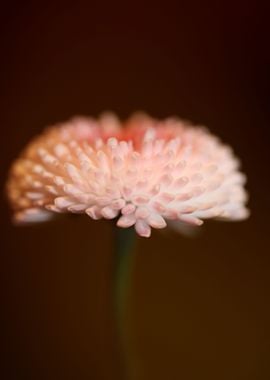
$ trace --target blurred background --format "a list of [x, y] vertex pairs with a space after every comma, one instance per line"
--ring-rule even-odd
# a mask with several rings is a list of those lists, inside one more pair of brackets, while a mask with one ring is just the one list
[[[207, 222], [198, 238], [192, 239], [172, 233], [154, 232], [151, 239], [139, 239], [136, 247], [132, 286], [127, 307], [127, 317], [139, 380], [163, 379], [208, 380], [265, 380], [270, 378], [270, 314], [269, 183], [268, 159], [269, 141], [269, 10], [258, 2], [240, 1], [234, 2], [221, 1], [203, 2], [138, 2], [120, 4], [115, 2], [25, 2], [14, 1], [1, 7], [1, 164], [1, 186], [3, 190], [10, 164], [29, 140], [46, 126], [78, 114], [98, 116], [103, 110], [113, 110], [123, 119], [135, 110], [144, 110], [158, 118], [174, 115], [208, 126], [210, 130], [232, 146], [242, 161], [244, 171], [247, 175], [250, 197], [251, 219], [241, 223]], [[121, 369], [112, 318], [111, 295], [111, 281], [113, 263], [111, 226], [105, 222], [95, 222], [86, 217], [66, 217], [47, 224], [18, 228], [11, 224], [9, 210], [4, 193], [1, 189], [0, 337], [1, 355], [0, 378], [4, 380], [105, 379], [120, 379]]]

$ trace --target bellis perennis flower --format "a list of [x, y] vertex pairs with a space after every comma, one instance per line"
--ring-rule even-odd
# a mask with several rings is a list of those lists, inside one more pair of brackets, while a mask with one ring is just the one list
[[170, 118], [159, 121], [142, 114], [136, 114], [123, 124], [112, 114], [105, 114], [97, 120], [81, 117], [77, 117], [67, 122], [47, 128], [44, 133], [33, 140], [12, 166], [8, 183], [8, 195], [14, 210], [14, 220], [19, 223], [33, 222], [46, 220], [56, 213], [85, 213], [94, 219], [117, 219], [117, 226], [124, 228], [134, 226], [139, 235], [147, 237], [151, 235], [151, 228], [163, 229], [168, 221], [172, 221], [201, 226], [203, 219], [212, 218], [227, 220], [243, 220], [249, 215], [245, 205], [247, 197], [244, 187], [245, 177], [239, 170], [239, 162], [235, 157], [230, 147], [224, 145], [204, 128], [191, 125], [175, 118]]

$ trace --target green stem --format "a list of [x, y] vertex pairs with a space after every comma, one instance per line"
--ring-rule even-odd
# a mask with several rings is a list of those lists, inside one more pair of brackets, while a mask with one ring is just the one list
[[127, 339], [125, 318], [125, 314], [127, 302], [128, 290], [130, 289], [130, 285], [132, 269], [133, 250], [136, 234], [134, 228], [122, 229], [115, 226], [114, 232], [115, 234], [115, 266], [114, 281], [115, 285], [114, 292], [116, 320], [119, 337], [120, 349], [121, 349], [124, 363], [124, 374], [126, 378], [128, 376], [129, 358], [129, 348], [127, 343]]

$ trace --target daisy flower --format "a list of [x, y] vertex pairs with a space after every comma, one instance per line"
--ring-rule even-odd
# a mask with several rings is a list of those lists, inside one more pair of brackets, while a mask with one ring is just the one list
[[13, 209], [15, 222], [20, 223], [43, 221], [50, 218], [56, 213], [85, 213], [93, 219], [116, 219], [117, 226], [124, 228], [134, 226], [139, 236], [150, 237], [151, 228], [162, 229], [171, 221], [177, 224], [201, 225], [205, 219], [212, 218], [223, 220], [241, 220], [247, 218], [248, 212], [246, 206], [247, 194], [244, 188], [245, 175], [239, 171], [239, 162], [229, 146], [225, 145], [204, 127], [195, 126], [176, 118], [157, 120], [143, 114], [136, 114], [122, 124], [114, 114], [104, 114], [98, 119], [76, 117], [67, 122], [55, 125], [46, 129], [41, 135], [34, 138], [11, 167], [7, 188], [7, 193]]

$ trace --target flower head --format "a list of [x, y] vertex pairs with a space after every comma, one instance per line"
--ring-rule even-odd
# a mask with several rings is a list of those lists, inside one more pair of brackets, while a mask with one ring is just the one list
[[21, 223], [47, 220], [55, 213], [85, 213], [94, 219], [117, 219], [117, 226], [125, 228], [134, 225], [138, 234], [146, 237], [150, 236], [151, 228], [164, 228], [168, 220], [178, 221], [193, 225], [201, 225], [204, 219], [215, 218], [226, 220], [241, 220], [249, 216], [245, 206], [247, 195], [244, 187], [245, 177], [239, 170], [239, 162], [230, 148], [222, 143], [204, 128], [194, 126], [175, 118], [171, 118], [159, 121], [142, 114], [136, 114], [123, 124], [112, 114], [105, 114], [97, 120], [81, 117], [76, 117], [65, 123], [50, 127], [31, 142], [12, 166], [7, 187], [10, 201], [15, 212], [14, 217], [15, 221]]

